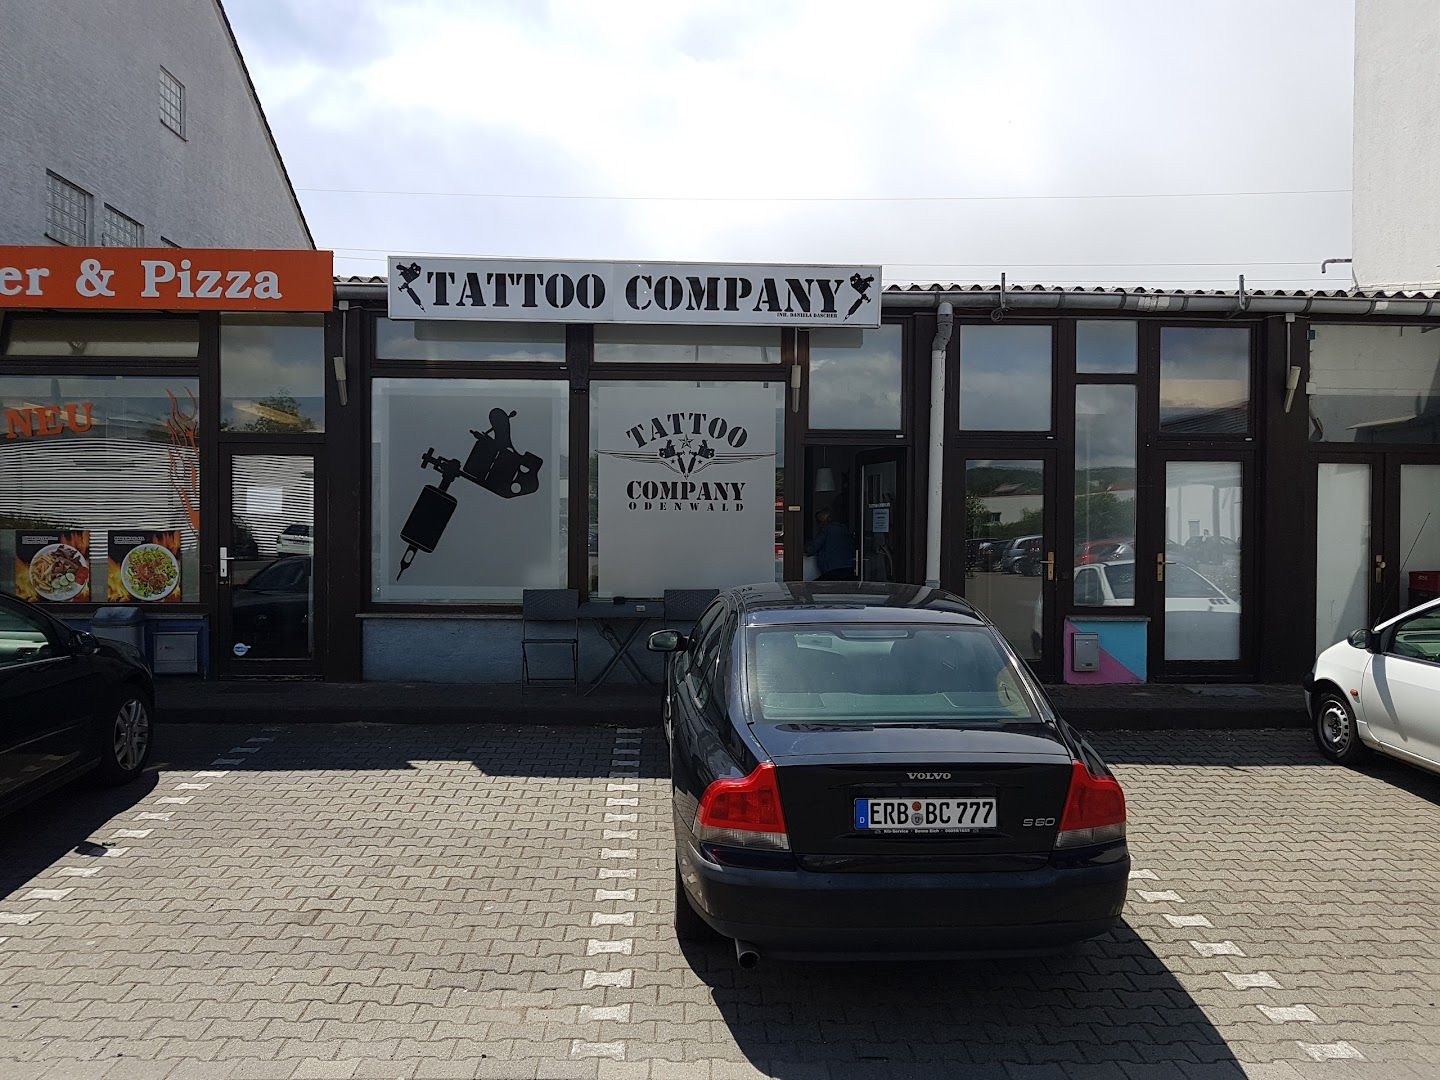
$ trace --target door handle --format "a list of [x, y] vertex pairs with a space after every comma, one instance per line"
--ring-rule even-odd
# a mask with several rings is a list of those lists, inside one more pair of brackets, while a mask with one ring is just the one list
[[1165, 572], [1166, 560], [1163, 552], [1156, 555], [1156, 581], [1162, 583], [1165, 581]]
[[1374, 556], [1374, 582], [1378, 585], [1383, 584], [1383, 573], [1388, 564], [1380, 553]]
[[1046, 581], [1055, 581], [1055, 552], [1052, 550], [1047, 552], [1047, 556], [1045, 560], [1046, 570]]
[[229, 579], [229, 572], [231, 559], [228, 551], [228, 547], [221, 546], [219, 550], [218, 571], [218, 580], [226, 583]]

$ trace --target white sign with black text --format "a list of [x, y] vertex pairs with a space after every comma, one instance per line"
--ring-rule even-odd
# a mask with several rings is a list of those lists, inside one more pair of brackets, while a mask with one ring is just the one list
[[390, 319], [421, 319], [698, 325], [756, 325], [876, 327], [880, 325], [881, 268], [877, 266], [834, 266], [750, 264], [639, 263], [391, 256], [388, 261], [388, 311]]
[[733, 383], [722, 386], [597, 387], [598, 590], [607, 596], [660, 597], [666, 589], [713, 588], [773, 580], [775, 572], [776, 388], [770, 383]]

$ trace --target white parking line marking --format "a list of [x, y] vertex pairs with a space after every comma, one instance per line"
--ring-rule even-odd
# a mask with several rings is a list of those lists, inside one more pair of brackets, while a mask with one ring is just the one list
[[602, 839], [609, 840], [623, 840], [627, 839], [632, 840], [637, 838], [638, 834], [637, 830], [623, 830], [605, 829], [603, 835]]
[[612, 757], [640, 756], [641, 751], [639, 747], [630, 747], [616, 746], [612, 751]]
[[31, 888], [20, 900], [62, 900], [75, 890], [72, 888], [56, 889]]
[[127, 847], [109, 847], [104, 850], [102, 857], [120, 857], [126, 854], [130, 849]]
[[1363, 1054], [1351, 1044], [1345, 1041], [1339, 1041], [1332, 1044], [1297, 1042], [1298, 1047], [1315, 1061], [1338, 1060], [1364, 1060]]
[[591, 919], [591, 926], [608, 925], [614, 925], [633, 926], [635, 918], [634, 912], [612, 913], [593, 912]]
[[636, 895], [635, 890], [631, 889], [614, 890], [600, 889], [595, 890], [595, 897], [596, 901], [605, 901], [609, 900], [622, 901], [634, 901]]
[[1319, 1022], [1319, 1018], [1309, 1006], [1305, 1005], [1286, 1007], [1275, 1007], [1263, 1005], [1254, 1006], [1274, 1023], [1299, 1022]]
[[611, 821], [636, 822], [639, 816], [635, 813], [626, 813], [622, 814], [608, 813], [604, 815], [604, 821]]
[[8, 937], [0, 937], [0, 945], [2, 945], [9, 940]]
[[626, 783], [611, 783], [607, 785], [607, 791], [638, 791], [638, 784]]
[[181, 783], [176, 786], [176, 790], [190, 790], [199, 791], [208, 789], [211, 785], [208, 783]]
[[630, 955], [633, 950], [633, 939], [623, 939], [615, 941], [608, 941], [592, 939], [587, 944], [587, 955], [618, 954]]
[[639, 798], [607, 798], [606, 803], [607, 806], [638, 806]]
[[1175, 915], [1167, 913], [1163, 917], [1174, 927], [1200, 927], [1213, 928], [1213, 925], [1205, 915]]
[[621, 1061], [625, 1059], [625, 1042], [588, 1042], [576, 1039], [571, 1042], [571, 1056], [578, 1058], [600, 1058]]
[[93, 867], [82, 868], [78, 867], [61, 867], [56, 870], [57, 876], [78, 877], [90, 877], [99, 873], [99, 867]]
[[153, 829], [118, 829], [112, 835], [116, 838], [129, 838], [142, 839], [152, 834]]
[[603, 868], [598, 871], [598, 877], [602, 879], [626, 879], [635, 878], [637, 874], [636, 869], [617, 869]]
[[218, 758], [211, 763], [214, 765], [218, 765], [237, 766], [242, 764], [241, 759], [229, 758]]
[[1132, 880], [1158, 880], [1158, 877], [1154, 871], [1147, 869], [1130, 870], [1129, 877]]
[[251, 754], [256, 753], [262, 748], [254, 746], [238, 746], [230, 749], [227, 753], [232, 754]]
[[39, 913], [6, 913], [0, 912], [0, 924], [7, 925], [28, 925], [39, 917]]
[[604, 859], [630, 859], [636, 857], [636, 849], [627, 848], [623, 849], [619, 849], [603, 848], [600, 856]]
[[142, 812], [137, 814], [137, 820], [151, 820], [170, 821], [173, 816], [173, 812]]
[[1201, 957], [1210, 957], [1226, 955], [1233, 956], [1241, 956], [1245, 955], [1233, 941], [1228, 941], [1210, 943], [1195, 941], [1189, 942]]
[[1280, 985], [1276, 980], [1273, 975], [1267, 972], [1247, 973], [1238, 973], [1224, 972], [1224, 977], [1237, 989], [1270, 988], [1279, 989]]
[[590, 970], [584, 972], [582, 983], [582, 989], [598, 987], [633, 988], [633, 970], [627, 970], [612, 972], [605, 972]]
[[206, 770], [204, 771], [198, 771], [193, 774], [197, 778], [222, 778], [230, 774], [228, 770]]
[[580, 1022], [595, 1021], [613, 1021], [630, 1022], [631, 1007], [630, 1003], [617, 1006], [603, 1006], [599, 1007], [587, 1005], [580, 1006], [579, 1018]]
[[272, 737], [258, 736], [247, 739], [247, 742], [252, 743], [269, 743], [275, 741]]
[[1140, 890], [1136, 893], [1142, 901], [1147, 903], [1158, 902], [1184, 902], [1178, 893], [1170, 890], [1158, 891], [1146, 891]]
[[193, 796], [183, 796], [181, 797], [171, 796], [169, 797], [163, 797], [157, 800], [160, 804], [186, 804], [192, 801]]

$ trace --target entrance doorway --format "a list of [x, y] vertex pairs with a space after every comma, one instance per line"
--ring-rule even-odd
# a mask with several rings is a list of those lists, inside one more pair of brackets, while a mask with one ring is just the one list
[[1432, 457], [1400, 453], [1334, 454], [1317, 463], [1316, 620], [1317, 653], [1361, 626], [1372, 626], [1440, 594], [1440, 463]]
[[911, 580], [908, 510], [905, 500], [908, 448], [895, 446], [813, 445], [806, 447], [801, 504], [805, 521], [803, 579], [828, 579], [903, 583]]
[[222, 451], [220, 478], [222, 532], [217, 567], [217, 629], [214, 658], [217, 671], [229, 676], [319, 675], [318, 608], [323, 591], [317, 555], [324, 549], [316, 528], [315, 506], [324, 504], [318, 486], [317, 454], [279, 445], [272, 448]]

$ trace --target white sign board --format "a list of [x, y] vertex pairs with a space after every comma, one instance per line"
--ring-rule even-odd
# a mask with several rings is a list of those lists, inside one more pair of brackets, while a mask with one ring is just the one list
[[658, 598], [665, 589], [720, 588], [775, 579], [776, 394], [773, 385], [732, 383], [723, 386], [597, 387], [598, 590], [606, 595]]
[[751, 325], [879, 327], [881, 314], [881, 267], [744, 264], [639, 263], [391, 256], [388, 261], [388, 316], [395, 320], [417, 319], [694, 325]]

